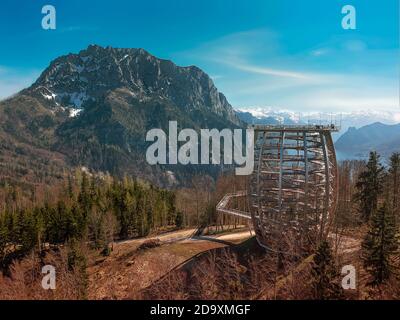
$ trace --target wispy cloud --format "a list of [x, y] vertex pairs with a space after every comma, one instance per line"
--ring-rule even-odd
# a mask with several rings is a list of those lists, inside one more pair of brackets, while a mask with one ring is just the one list
[[312, 56], [317, 57], [326, 55], [330, 53], [331, 51], [331, 49], [329, 48], [321, 48], [313, 50], [310, 53]]
[[98, 29], [97, 27], [87, 26], [66, 26], [68, 27], [57, 28], [56, 31], [60, 33], [76, 32], [93, 31], [97, 31]]
[[223, 66], [250, 74], [263, 75], [267, 76], [307, 80], [308, 81], [313, 79], [320, 80], [319, 75], [307, 72], [294, 68], [290, 69], [277, 67], [274, 66], [276, 58], [283, 54], [279, 42], [279, 35], [271, 30], [263, 29], [258, 29], [231, 34], [203, 44], [199, 47], [193, 50], [177, 53], [180, 57], [184, 56], [188, 59], [202, 60]]
[[259, 105], [274, 105], [300, 111], [313, 110], [335, 110], [339, 111], [358, 110], [365, 108], [395, 109], [399, 107], [399, 89], [397, 52], [386, 50], [370, 50], [365, 40], [346, 37], [337, 37], [299, 52], [288, 51], [278, 33], [269, 30], [260, 29], [231, 34], [211, 41], [189, 51], [179, 53], [182, 57], [186, 57], [191, 60], [196, 60], [209, 71], [223, 76], [214, 80], [221, 91], [225, 93], [234, 106]]
[[292, 78], [299, 79], [310, 79], [312, 76], [305, 73], [296, 72], [288, 70], [275, 69], [262, 66], [254, 65], [243, 63], [231, 63], [228, 61], [224, 62], [228, 64], [229, 64], [233, 67], [246, 72], [264, 75], [268, 75], [272, 76]]

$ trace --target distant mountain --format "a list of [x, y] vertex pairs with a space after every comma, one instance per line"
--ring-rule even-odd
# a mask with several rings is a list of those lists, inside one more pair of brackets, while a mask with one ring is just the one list
[[174, 166], [170, 168], [150, 167], [145, 160], [146, 132], [153, 128], [168, 129], [168, 120], [177, 120], [180, 128], [235, 128], [242, 125], [224, 95], [219, 92], [208, 75], [195, 66], [179, 67], [170, 61], [157, 58], [142, 49], [122, 49], [92, 45], [77, 54], [70, 54], [55, 59], [31, 87], [23, 90], [12, 98], [0, 102], [0, 157], [9, 162], [13, 159], [18, 168], [0, 168], [0, 175], [16, 176], [27, 178], [36, 175], [39, 171], [52, 172], [57, 176], [67, 167], [82, 166], [119, 175], [132, 174], [165, 185], [191, 174], [198, 168], [185, 168]]
[[285, 124], [293, 124], [297, 123], [295, 120], [290, 117], [286, 115], [274, 113], [274, 114], [258, 116], [253, 115], [251, 112], [246, 112], [238, 110], [236, 110], [236, 115], [237, 115], [239, 119], [248, 124], [265, 124], [269, 125], [280, 124], [284, 123]]
[[390, 125], [383, 124], [379, 122], [374, 123], [357, 129], [353, 127], [349, 128], [337, 141], [335, 144], [339, 159], [348, 159], [357, 158], [366, 159], [368, 156], [370, 151], [377, 151], [383, 158], [387, 160], [393, 152], [400, 152], [400, 124]]
[[351, 127], [359, 128], [366, 125], [376, 122], [380, 122], [392, 125], [397, 123], [400, 119], [400, 112], [370, 110], [336, 113], [296, 112], [269, 107], [251, 107], [247, 108], [241, 108], [235, 110], [240, 119], [248, 124], [278, 124], [282, 123], [287, 124], [308, 124], [306, 123], [316, 124], [333, 122], [341, 126], [341, 130], [337, 133], [333, 133], [333, 140], [337, 141], [339, 137]]
[[400, 152], [400, 124], [395, 124], [399, 117], [399, 113], [387, 111], [364, 111], [350, 112], [339, 114], [317, 113], [299, 113], [267, 107], [257, 107], [255, 108], [237, 109], [236, 113], [239, 118], [248, 124], [288, 124], [326, 123], [332, 121], [341, 126], [341, 132], [333, 134], [339, 160], [350, 159], [364, 159], [368, 158], [369, 152], [374, 149], [381, 154], [384, 160], [389, 158], [391, 154], [396, 151]]

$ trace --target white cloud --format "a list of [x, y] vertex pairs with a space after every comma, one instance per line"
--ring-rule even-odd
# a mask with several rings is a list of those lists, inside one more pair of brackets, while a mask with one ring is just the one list
[[331, 51], [331, 49], [327, 48], [322, 48], [318, 49], [312, 50], [310, 54], [315, 57], [323, 56], [329, 54]]
[[260, 29], [228, 35], [202, 45], [190, 51], [181, 53], [192, 61], [198, 61], [205, 66], [205, 71], [216, 73], [223, 76], [215, 79], [217, 87], [224, 93], [233, 105], [269, 105], [284, 106], [296, 111], [319, 110], [342, 111], [366, 109], [399, 109], [399, 89], [397, 53], [393, 50], [382, 50], [369, 47], [366, 39], [355, 39], [351, 37], [334, 36], [323, 43], [316, 44], [308, 49], [300, 51], [288, 50], [278, 34], [270, 30]]
[[237, 64], [231, 63], [228, 61], [226, 61], [227, 64], [231, 64], [233, 67], [238, 69], [244, 71], [257, 74], [267, 75], [274, 76], [291, 78], [300, 79], [310, 79], [312, 76], [305, 73], [296, 72], [289, 70], [285, 70], [269, 68], [267, 67], [247, 64], [245, 63], [241, 64]]

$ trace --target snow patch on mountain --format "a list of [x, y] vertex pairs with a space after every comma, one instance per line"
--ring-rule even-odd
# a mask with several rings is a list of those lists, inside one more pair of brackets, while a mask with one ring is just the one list
[[125, 60], [125, 59], [129, 57], [129, 56], [127, 53], [126, 56], [125, 54], [123, 58], [119, 60], [119, 64], [120, 63]]
[[54, 98], [57, 96], [53, 93], [49, 94], [42, 93], [43, 97], [48, 100], [56, 99]]
[[70, 108], [69, 111], [69, 117], [73, 118], [79, 115], [82, 111], [82, 109], [72, 108]]

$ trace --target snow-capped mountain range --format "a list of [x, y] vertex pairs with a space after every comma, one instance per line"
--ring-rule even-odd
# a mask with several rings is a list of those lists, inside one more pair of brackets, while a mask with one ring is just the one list
[[334, 123], [341, 126], [341, 131], [337, 134], [334, 135], [335, 141], [351, 127], [358, 128], [377, 122], [380, 122], [389, 125], [400, 123], [400, 107], [398, 112], [394, 111], [380, 110], [370, 110], [328, 113], [326, 112], [298, 112], [270, 107], [250, 107], [248, 108], [237, 108], [235, 109], [240, 119], [251, 124], [273, 124], [282, 123], [286, 124], [307, 123]]

